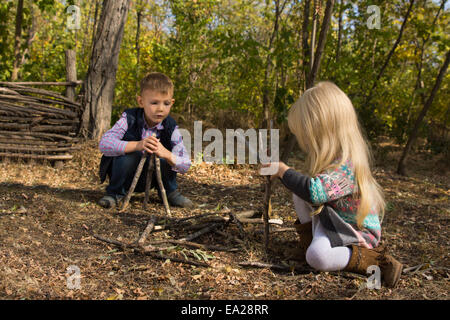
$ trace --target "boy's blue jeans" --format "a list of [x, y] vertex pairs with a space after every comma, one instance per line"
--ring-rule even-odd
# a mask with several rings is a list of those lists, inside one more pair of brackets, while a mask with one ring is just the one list
[[[129, 153], [122, 156], [114, 157], [113, 159], [110, 178], [108, 187], [106, 189], [107, 195], [117, 198], [122, 197], [126, 195], [130, 187], [138, 165], [142, 156], [142, 152], [136, 151], [138, 152]], [[177, 185], [176, 178], [177, 172], [173, 171], [171, 167], [165, 159], [160, 159], [162, 181], [167, 195], [177, 189]], [[148, 157], [144, 165], [142, 172], [135, 189], [135, 192], [144, 192], [150, 156]], [[154, 170], [151, 184], [151, 188], [156, 187], [159, 195], [161, 197], [159, 186], [156, 179], [156, 171]]]

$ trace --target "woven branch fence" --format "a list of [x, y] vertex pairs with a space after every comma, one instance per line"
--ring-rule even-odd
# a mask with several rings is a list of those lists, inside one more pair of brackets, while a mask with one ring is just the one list
[[[77, 135], [79, 127], [82, 109], [81, 104], [75, 101], [75, 86], [82, 83], [76, 80], [75, 55], [69, 49], [66, 53], [66, 72], [67, 82], [0, 82], [0, 157], [43, 159], [56, 161], [73, 159], [71, 152], [77, 148]], [[66, 96], [52, 91], [31, 87], [44, 85], [66, 86]]]

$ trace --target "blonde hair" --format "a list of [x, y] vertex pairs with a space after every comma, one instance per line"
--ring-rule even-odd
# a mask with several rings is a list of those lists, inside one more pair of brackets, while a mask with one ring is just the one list
[[157, 72], [153, 72], [148, 74], [141, 80], [140, 85], [140, 95], [145, 90], [154, 90], [159, 92], [165, 94], [173, 95], [174, 87], [172, 80], [169, 77], [162, 73]]
[[372, 175], [370, 168], [370, 164], [372, 160], [370, 149], [363, 136], [354, 107], [346, 94], [331, 82], [324, 81], [309, 89], [296, 101], [289, 111], [288, 120], [289, 128], [296, 137], [300, 148], [307, 153], [306, 163], [310, 176], [314, 176], [328, 169], [335, 168], [350, 160], [353, 165], [355, 178], [358, 186], [357, 195], [360, 201], [356, 217], [358, 227], [362, 228], [363, 221], [372, 209], [377, 210], [381, 218], [384, 216], [385, 201], [381, 188]]

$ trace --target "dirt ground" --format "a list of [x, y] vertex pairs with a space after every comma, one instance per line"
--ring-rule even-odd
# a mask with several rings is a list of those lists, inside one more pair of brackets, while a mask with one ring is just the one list
[[[290, 231], [271, 234], [271, 252], [266, 256], [263, 245], [262, 224], [245, 224], [243, 233], [234, 225], [230, 224], [219, 233], [208, 233], [194, 240], [200, 243], [238, 249], [230, 252], [195, 249], [179, 245], [173, 245], [164, 251], [164, 255], [206, 262], [210, 267], [196, 267], [167, 260], [163, 261], [128, 250], [123, 250], [94, 238], [83, 226], [102, 236], [126, 242], [134, 242], [144, 229], [151, 214], [164, 215], [164, 208], [154, 190], [151, 195], [151, 202], [146, 212], [142, 207], [143, 195], [133, 196], [129, 208], [121, 214], [115, 209], [106, 210], [96, 204], [106, 186], [99, 184], [97, 173], [100, 156], [95, 144], [88, 142], [81, 145], [74, 158], [60, 169], [53, 168], [50, 164], [3, 159], [0, 163], [0, 299], [434, 299], [449, 299], [449, 245], [450, 183], [447, 159], [423, 152], [412, 156], [408, 163], [410, 177], [397, 176], [394, 169], [399, 155], [399, 147], [386, 144], [380, 146], [375, 175], [385, 191], [388, 209], [383, 223], [383, 243], [388, 244], [393, 255], [409, 267], [422, 265], [419, 269], [404, 274], [396, 288], [366, 289], [366, 278], [340, 272], [323, 274], [310, 269], [303, 272], [281, 272], [270, 269], [243, 268], [237, 264], [244, 261], [266, 261], [283, 265], [283, 250], [295, 244], [296, 234]], [[255, 166], [234, 166], [201, 164], [191, 168], [188, 174], [178, 177], [181, 191], [196, 203], [197, 207], [191, 210], [172, 208], [172, 216], [180, 218], [210, 212], [217, 212], [226, 207], [234, 212], [252, 209], [261, 214], [263, 207], [263, 178], [259, 176]], [[285, 227], [292, 227], [295, 217], [291, 195], [280, 183], [276, 181], [272, 200], [273, 216], [283, 220]], [[162, 239], [178, 239], [195, 231], [178, 228], [150, 233], [149, 240]], [[78, 267], [81, 274], [80, 289], [69, 289], [67, 268], [74, 265]], [[299, 155], [294, 155], [288, 163], [301, 171], [303, 163]]]

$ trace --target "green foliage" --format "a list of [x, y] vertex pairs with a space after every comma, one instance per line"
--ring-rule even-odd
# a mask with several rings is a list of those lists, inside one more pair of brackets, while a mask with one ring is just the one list
[[[269, 62], [268, 87], [271, 114], [280, 127], [286, 127], [287, 111], [300, 94], [304, 84], [301, 72], [310, 61], [301, 50], [301, 40], [304, 1], [288, 1], [278, 21], [278, 31], [270, 49], [269, 40], [273, 30], [275, 15], [275, 1], [247, 0], [200, 0], [192, 1], [172, 0], [132, 1], [121, 47], [112, 120], [116, 121], [124, 109], [136, 106], [139, 81], [147, 72], [156, 71], [164, 72], [172, 78], [175, 84], [175, 105], [173, 111], [186, 118], [201, 119], [232, 127], [258, 126], [262, 116], [262, 92], [267, 64]], [[350, 96], [368, 136], [373, 139], [381, 135], [393, 136], [400, 144], [405, 142], [424, 103], [430, 92], [446, 51], [450, 48], [448, 8], [443, 10], [433, 26], [440, 2], [428, 0], [416, 1], [402, 38], [369, 101], [367, 100], [379, 72], [398, 35], [409, 1], [361, 1], [336, 1], [333, 17], [317, 80], [332, 80]], [[27, 49], [27, 37], [32, 24], [32, 14], [37, 17], [38, 30], [20, 69], [21, 80], [38, 81], [56, 81], [65, 79], [64, 51], [69, 48], [76, 48], [78, 76], [81, 80], [87, 71], [91, 51], [95, 17], [95, 6], [98, 2], [97, 21], [101, 11], [101, 1], [79, 1], [25, 0], [21, 51]], [[13, 54], [16, 6], [15, 1], [2, 1], [0, 7], [0, 81], [9, 80], [14, 60]], [[448, 109], [450, 79], [447, 74], [425, 121], [441, 128], [448, 128], [450, 119]], [[81, 30], [66, 30], [67, 7], [74, 4], [81, 8]], [[446, 151], [448, 129], [442, 129], [441, 138], [432, 137], [425, 125], [420, 131], [421, 137], [428, 139], [433, 149]], [[379, 5], [381, 14], [381, 29], [367, 29], [368, 5]], [[339, 58], [337, 58], [339, 5], [343, 11]], [[141, 15], [138, 49], [136, 45], [138, 11]], [[322, 20], [325, 1], [319, 16]], [[419, 71], [421, 86], [417, 86]]]

